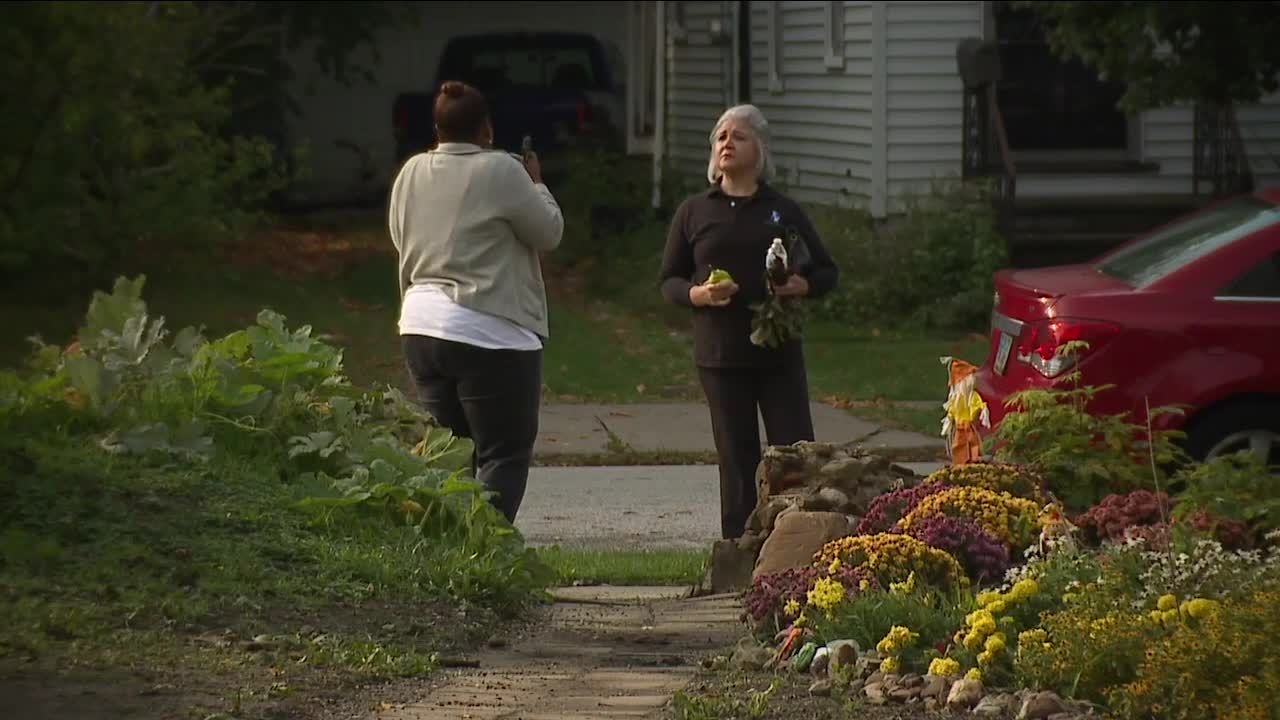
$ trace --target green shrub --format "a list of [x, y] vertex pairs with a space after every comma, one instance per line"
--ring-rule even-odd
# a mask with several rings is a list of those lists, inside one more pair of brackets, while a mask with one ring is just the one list
[[[402, 550], [402, 556], [422, 564], [410, 576], [427, 590], [492, 607], [516, 605], [534, 599], [555, 577], [494, 507], [469, 473], [471, 449], [394, 388], [369, 389], [352, 386], [343, 375], [342, 351], [312, 336], [310, 326], [289, 329], [281, 315], [264, 310], [254, 325], [210, 341], [192, 327], [169, 336], [162, 317], [151, 316], [141, 297], [143, 278], [118, 280], [112, 294], [96, 293], [73, 349], [40, 345], [26, 373], [0, 372], [0, 435], [13, 436], [15, 427], [33, 441], [74, 445], [78, 462], [91, 465], [136, 463], [154, 483], [168, 477], [205, 479], [209, 473], [243, 464], [261, 468], [244, 473], [268, 484], [290, 483], [269, 492], [288, 514], [305, 513], [320, 533], [338, 532]], [[0, 455], [0, 459], [38, 465], [47, 461], [39, 445]], [[33, 473], [0, 490], [16, 497], [30, 496], [41, 482]], [[24, 529], [13, 517], [0, 515], [0, 533], [50, 531], [42, 522]]]
[[[1177, 442], [1184, 434], [1170, 430], [1150, 430], [1125, 415], [1096, 413], [1089, 410], [1092, 399], [1112, 387], [1079, 386], [1080, 373], [1074, 372], [1064, 376], [1058, 387], [1020, 391], [1007, 398], [1005, 404], [1010, 410], [986, 443], [997, 461], [1028, 465], [1034, 468], [1045, 478], [1048, 489], [1073, 511], [1082, 512], [1111, 494], [1125, 494], [1136, 490], [1168, 487], [1170, 467], [1186, 458]], [[1179, 411], [1172, 408], [1152, 408], [1152, 418]], [[1064, 354], [1076, 352], [1084, 343], [1070, 343], [1059, 350]]]
[[822, 305], [823, 314], [830, 319], [857, 324], [898, 322], [926, 328], [983, 330], [988, 321], [993, 290], [992, 273], [1008, 264], [1006, 243], [997, 230], [995, 212], [984, 187], [976, 183], [935, 182], [930, 192], [907, 196], [901, 215], [878, 227], [865, 211], [825, 207], [810, 207], [815, 226], [842, 269], [840, 287]]

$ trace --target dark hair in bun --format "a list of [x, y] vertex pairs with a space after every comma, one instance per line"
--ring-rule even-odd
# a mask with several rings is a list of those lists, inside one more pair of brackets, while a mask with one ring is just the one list
[[433, 114], [440, 142], [477, 142], [489, 117], [489, 110], [487, 102], [482, 94], [473, 87], [463, 82], [450, 80], [442, 83], [434, 103]]

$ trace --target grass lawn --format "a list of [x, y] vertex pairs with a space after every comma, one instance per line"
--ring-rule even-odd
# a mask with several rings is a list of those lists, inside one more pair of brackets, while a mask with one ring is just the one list
[[708, 557], [706, 551], [672, 550], [582, 550], [548, 547], [537, 550], [542, 559], [557, 572], [561, 585], [585, 584], [672, 586], [685, 586], [694, 584], [702, 577]]
[[[138, 267], [148, 274], [145, 296], [155, 313], [164, 315], [169, 328], [202, 323], [211, 334], [250, 325], [259, 310], [267, 306], [285, 315], [291, 324], [306, 322], [344, 348], [348, 374], [356, 383], [389, 383], [410, 392], [396, 334], [397, 291], [395, 263], [375, 218], [367, 217], [352, 222], [277, 230], [269, 246], [262, 237], [233, 251], [231, 267], [203, 258], [158, 268]], [[589, 298], [574, 289], [573, 278], [548, 276], [552, 335], [545, 354], [544, 395], [547, 402], [661, 402], [700, 399], [684, 315], [663, 304], [655, 288], [651, 293], [635, 286], [616, 301]], [[892, 405], [900, 401], [942, 402], [946, 394], [946, 375], [938, 356], [954, 355], [979, 364], [987, 353], [987, 339], [975, 336], [932, 337], [880, 328], [853, 328], [815, 320], [805, 331], [812, 397], [842, 405], [859, 416], [923, 432], [933, 432], [938, 413]], [[34, 307], [20, 298], [0, 298], [0, 366], [18, 362], [30, 350], [24, 338], [37, 333], [52, 343], [70, 340], [89, 298], [80, 295]]]
[[0, 439], [0, 617], [0, 697], [14, 717], [44, 717], [56, 705], [69, 717], [206, 718], [331, 717], [332, 705], [363, 703], [384, 682], [409, 682], [465, 656], [501, 628], [527, 622], [516, 585], [488, 560], [461, 546], [427, 540], [407, 526], [389, 521], [319, 523], [317, 514], [298, 507], [299, 499], [330, 492], [325, 484], [298, 475], [283, 451], [221, 435], [216, 455], [202, 464], [175, 457], [112, 456], [98, 449], [96, 437], [63, 429], [32, 436], [12, 432]]

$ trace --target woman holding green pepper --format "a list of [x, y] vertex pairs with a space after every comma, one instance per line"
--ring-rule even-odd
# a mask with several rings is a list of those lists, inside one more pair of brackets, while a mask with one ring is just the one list
[[[766, 183], [773, 170], [767, 121], [756, 107], [744, 104], [725, 111], [710, 135], [711, 152], [707, 176], [712, 188], [684, 200], [673, 217], [660, 268], [661, 293], [668, 302], [692, 309], [695, 365], [709, 406], [721, 480], [722, 536], [727, 539], [740, 538], [757, 500], [754, 476], [761, 457], [759, 416], [763, 416], [768, 445], [787, 445], [814, 438], [801, 338], [793, 334], [775, 346], [752, 342], [753, 305], [768, 300], [771, 293], [780, 298], [820, 298], [835, 288], [839, 272], [800, 205]], [[766, 256], [775, 237], [792, 238], [789, 253], [794, 260], [783, 283], [769, 283], [765, 270]], [[709, 283], [716, 269], [724, 271], [729, 278]]]

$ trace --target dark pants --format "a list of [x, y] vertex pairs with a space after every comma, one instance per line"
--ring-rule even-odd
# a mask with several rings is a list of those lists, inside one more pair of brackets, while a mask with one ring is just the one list
[[542, 351], [489, 350], [462, 343], [411, 335], [402, 337], [402, 346], [409, 373], [416, 386], [419, 398], [425, 410], [456, 435], [471, 439], [474, 443], [473, 474], [484, 488], [497, 494], [491, 501], [510, 522], [514, 522], [526, 490], [528, 474], [538, 429], [541, 386]]
[[699, 368], [700, 380], [709, 405], [714, 439], [719, 460], [722, 538], [735, 539], [744, 533], [747, 519], [757, 503], [756, 472], [761, 459], [759, 419], [763, 417], [768, 445], [787, 445], [803, 440], [814, 440], [814, 432], [808, 396], [807, 376], [803, 360], [798, 354], [780, 367], [767, 369], [739, 369]]

